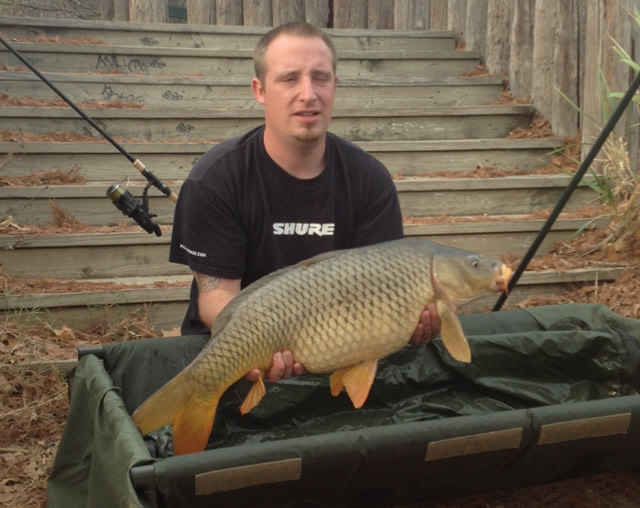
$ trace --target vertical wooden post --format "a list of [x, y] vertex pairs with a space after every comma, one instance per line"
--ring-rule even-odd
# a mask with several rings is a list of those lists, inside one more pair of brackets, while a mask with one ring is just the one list
[[510, 34], [509, 83], [512, 94], [516, 97], [530, 97], [532, 94], [532, 72], [533, 50], [534, 8], [535, 0], [515, 0], [514, 5], [513, 17]]
[[430, 18], [431, 22], [430, 27], [431, 30], [448, 30], [448, 0], [431, 0], [430, 5]]
[[167, 0], [129, 0], [129, 20], [132, 22], [147, 22], [166, 23], [168, 20], [168, 4]]
[[555, 39], [558, 4], [557, 0], [537, 0], [535, 7], [533, 62], [532, 89], [532, 97], [534, 105], [544, 118], [548, 120], [552, 119], [554, 72], [554, 47], [556, 43]]
[[554, 65], [553, 70], [551, 117], [553, 132], [562, 136], [573, 137], [577, 135], [579, 124], [579, 112], [564, 98], [563, 93], [573, 104], [578, 104], [579, 98], [578, 92], [579, 84], [578, 66], [579, 50], [579, 21], [576, 0], [566, 0], [557, 3], [553, 56]]
[[243, 25], [243, 2], [240, 0], [216, 0], [216, 20], [218, 25]]
[[296, 21], [303, 21], [305, 18], [305, 9], [304, 0], [273, 0], [273, 25], [276, 26], [287, 22]]
[[431, 26], [431, 0], [395, 0], [393, 3], [393, 28], [400, 30], [428, 30]]
[[366, 28], [368, 23], [367, 6], [367, 0], [334, 0], [333, 26], [336, 28]]
[[455, 36], [458, 41], [464, 41], [465, 39], [467, 0], [449, 0], [448, 5], [448, 11], [447, 18], [449, 30], [453, 31]]
[[215, 15], [215, 0], [187, 0], [187, 24], [216, 24]]
[[486, 54], [486, 66], [490, 73], [502, 75], [507, 78], [509, 70], [510, 44], [510, 33], [512, 22], [512, 2], [501, 0], [488, 0], [487, 31]]
[[486, 53], [487, 23], [488, 0], [472, 0], [467, 3], [466, 10], [465, 39], [465, 45], [467, 50], [474, 50], [479, 51], [483, 60]]
[[[625, 0], [595, 0], [587, 3], [586, 37], [585, 46], [585, 74], [583, 92], [582, 136], [583, 144], [583, 155], [597, 136], [611, 112], [611, 107], [616, 105], [607, 98], [607, 87], [613, 91], [626, 91], [630, 74], [628, 66], [622, 63], [612, 49], [613, 44], [611, 37], [627, 50], [630, 50], [631, 19], [628, 13], [629, 2]], [[625, 136], [626, 117], [623, 117], [611, 135], [617, 137]]]
[[390, 29], [394, 28], [394, 4], [398, 4], [398, 1], [390, 0], [369, 0], [367, 11], [368, 18], [367, 27], [373, 29]]
[[331, 26], [330, 6], [329, 4], [330, 0], [305, 0], [305, 20], [314, 25], [323, 28]]
[[245, 26], [273, 26], [272, 6], [272, 2], [259, 0], [243, 0], [243, 22]]

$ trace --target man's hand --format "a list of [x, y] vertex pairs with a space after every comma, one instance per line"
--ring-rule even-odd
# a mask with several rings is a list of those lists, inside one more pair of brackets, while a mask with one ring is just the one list
[[[273, 357], [271, 367], [264, 373], [265, 378], [272, 382], [278, 382], [283, 379], [287, 379], [295, 375], [295, 377], [304, 373], [304, 368], [302, 364], [294, 361], [291, 351], [284, 351], [282, 352], [276, 352]], [[260, 369], [253, 369], [246, 375], [246, 379], [251, 382], [255, 382], [261, 374]]]
[[419, 345], [426, 345], [435, 337], [440, 333], [441, 323], [435, 304], [430, 303], [422, 312], [417, 326], [409, 342], [410, 344]]

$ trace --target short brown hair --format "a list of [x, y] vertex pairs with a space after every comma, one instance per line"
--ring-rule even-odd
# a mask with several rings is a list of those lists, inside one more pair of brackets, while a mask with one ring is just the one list
[[255, 48], [253, 57], [255, 74], [258, 79], [264, 84], [264, 77], [266, 73], [265, 53], [269, 45], [280, 35], [289, 35], [309, 38], [316, 37], [323, 40], [331, 52], [332, 56], [332, 67], [335, 75], [337, 64], [337, 51], [330, 37], [321, 29], [307, 22], [290, 22], [278, 26], [269, 31], [260, 39]]

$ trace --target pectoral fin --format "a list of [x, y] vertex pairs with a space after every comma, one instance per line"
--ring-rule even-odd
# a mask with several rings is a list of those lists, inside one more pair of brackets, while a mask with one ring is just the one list
[[453, 358], [461, 362], [468, 363], [471, 361], [471, 351], [460, 322], [455, 312], [451, 310], [447, 304], [442, 301], [438, 301], [437, 304], [438, 313], [441, 321], [441, 337], [446, 348]]
[[251, 411], [261, 400], [266, 393], [266, 389], [261, 375], [253, 384], [244, 401], [240, 409], [241, 414], [245, 414]]
[[352, 367], [348, 367], [335, 372], [330, 378], [331, 392], [334, 396], [340, 393], [343, 385], [355, 408], [360, 409], [367, 398], [374, 379], [377, 368], [377, 360], [370, 360]]

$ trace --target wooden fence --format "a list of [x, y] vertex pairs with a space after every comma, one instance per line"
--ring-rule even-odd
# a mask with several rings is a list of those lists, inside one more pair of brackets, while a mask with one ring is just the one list
[[[177, 21], [202, 24], [259, 26], [274, 26], [291, 20], [306, 20], [322, 27], [335, 28], [363, 28], [409, 30], [452, 30], [466, 49], [481, 51], [487, 71], [505, 78], [514, 96], [531, 98], [540, 114], [550, 121], [556, 134], [571, 137], [581, 134], [586, 143], [591, 142], [600, 131], [610, 106], [606, 90], [625, 91], [632, 77], [632, 72], [613, 51], [614, 40], [635, 59], [640, 53], [638, 24], [629, 13], [635, 8], [640, 8], [640, 0], [101, 0], [94, 4], [100, 18], [110, 20], [128, 20], [134, 22], [158, 22]], [[615, 135], [626, 137], [634, 148], [630, 152], [635, 161], [638, 145], [637, 136], [623, 126], [636, 123], [635, 107], [619, 126]], [[38, 0], [11, 0], [12, 12], [8, 12], [5, 4], [0, 4], [0, 14], [19, 14], [19, 5]]]

